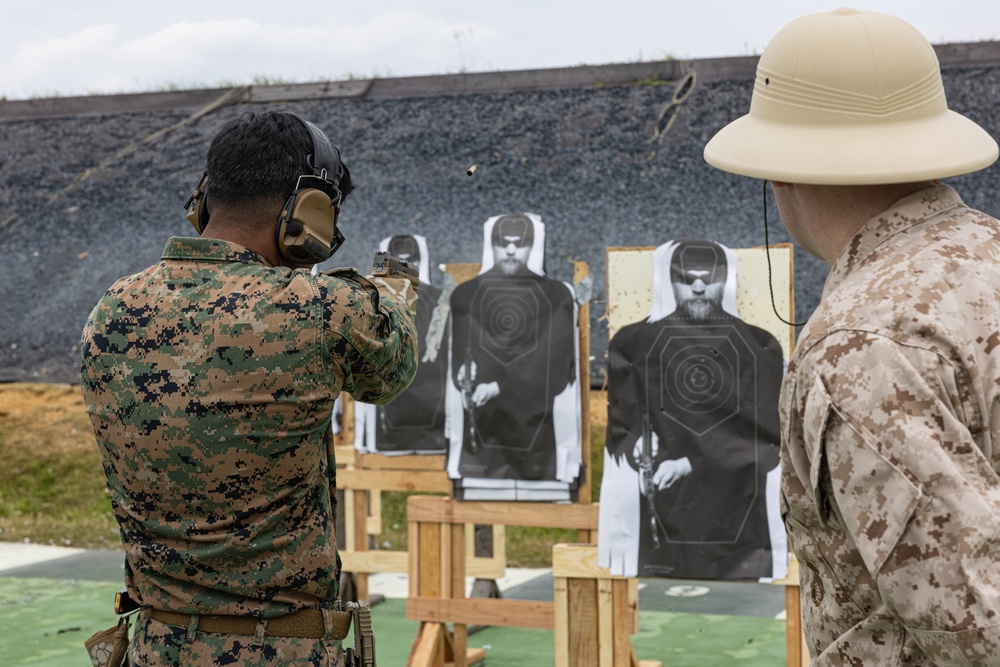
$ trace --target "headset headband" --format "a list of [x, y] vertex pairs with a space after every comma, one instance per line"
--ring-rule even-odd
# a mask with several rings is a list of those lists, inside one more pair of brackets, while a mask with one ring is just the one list
[[310, 133], [313, 152], [307, 158], [314, 175], [329, 181], [339, 189], [339, 183], [344, 172], [344, 166], [340, 158], [339, 150], [317, 126], [293, 112], [285, 112], [286, 114], [299, 120]]

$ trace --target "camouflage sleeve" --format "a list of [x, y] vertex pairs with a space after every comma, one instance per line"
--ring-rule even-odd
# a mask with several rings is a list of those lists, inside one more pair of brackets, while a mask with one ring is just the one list
[[959, 365], [927, 348], [901, 344], [867, 332], [838, 332], [810, 353], [815, 363], [811, 386], [805, 388], [804, 438], [810, 465], [810, 476], [818, 507], [827, 502], [844, 526], [876, 583], [887, 608], [937, 665], [986, 664], [1000, 654], [1000, 528], [1000, 486], [977, 441], [981, 422], [968, 373]]
[[407, 291], [401, 280], [390, 289], [382, 285], [377, 285], [353, 271], [347, 272], [342, 270], [321, 275], [341, 278], [339, 282], [327, 285], [327, 299], [332, 305], [327, 314], [327, 327], [335, 333], [332, 353], [343, 372], [343, 390], [359, 401], [374, 404], [387, 404], [401, 393], [412, 381], [417, 369], [418, 347], [415, 319], [409, 303], [413, 288]]

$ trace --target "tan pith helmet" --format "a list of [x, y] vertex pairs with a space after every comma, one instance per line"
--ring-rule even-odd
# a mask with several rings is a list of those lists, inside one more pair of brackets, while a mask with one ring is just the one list
[[968, 118], [948, 109], [936, 55], [928, 40], [911, 25], [893, 16], [844, 8], [832, 12], [801, 17], [781, 29], [765, 48], [758, 65], [749, 113], [724, 127], [705, 145], [705, 161], [722, 170], [757, 178], [795, 183], [850, 185], [910, 182], [942, 178], [981, 170], [998, 159], [998, 144], [988, 133]]

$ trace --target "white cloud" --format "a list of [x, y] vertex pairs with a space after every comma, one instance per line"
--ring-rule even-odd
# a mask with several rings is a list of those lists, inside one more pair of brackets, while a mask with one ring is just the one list
[[114, 26], [108, 24], [88, 27], [63, 38], [54, 37], [36, 41], [27, 41], [21, 44], [14, 53], [8, 66], [3, 68], [0, 77], [0, 88], [15, 93], [33, 94], [74, 89], [79, 90], [82, 83], [93, 80], [96, 73], [100, 72], [103, 66], [104, 54], [113, 48], [117, 31]]
[[[275, 11], [274, 2], [261, 0], [180, 0], [142, 5], [126, 0], [81, 3], [77, 0], [49, 0], [45, 3], [11, 2], [0, 25], [0, 95], [20, 97], [53, 93], [77, 94], [251, 82], [255, 76], [294, 81], [341, 79], [349, 76], [436, 74], [464, 71], [505, 70], [622, 62], [665, 57], [695, 58], [758, 53], [781, 26], [804, 13], [834, 9], [844, 0], [812, 0], [805, 9], [801, 0], [774, 0], [765, 7], [742, 0], [700, 0], [696, 3], [674, 3], [657, 0], [547, 0], [506, 0], [500, 4], [465, 0], [382, 0], [345, 4], [319, 0], [299, 0], [293, 12]], [[1000, 30], [1000, 3], [995, 0], [954, 0], [943, 15], [938, 5], [901, 0], [867, 0], [867, 8], [896, 14], [910, 21], [935, 42], [997, 38]]]
[[244, 18], [198, 21], [182, 20], [146, 35], [126, 34], [110, 25], [88, 27], [64, 37], [24, 43], [17, 49], [0, 80], [0, 89], [19, 96], [59, 91], [66, 95], [93, 92], [117, 92], [155, 88], [250, 83], [257, 76], [294, 81], [305, 81], [389, 74], [442, 73], [476, 66], [469, 42], [474, 36], [476, 46], [500, 41], [500, 33], [484, 25], [459, 24], [407, 11], [380, 15], [364, 23], [345, 25], [329, 18], [326, 23], [286, 26]]

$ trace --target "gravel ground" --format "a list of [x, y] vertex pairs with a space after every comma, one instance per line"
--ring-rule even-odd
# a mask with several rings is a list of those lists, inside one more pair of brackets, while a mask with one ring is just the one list
[[[600, 382], [607, 343], [604, 296], [605, 248], [617, 246], [653, 246], [678, 237], [704, 237], [736, 248], [763, 244], [760, 182], [718, 172], [702, 162], [702, 147], [716, 130], [749, 108], [751, 80], [700, 82], [678, 111], [675, 123], [659, 143], [650, 140], [656, 117], [673, 92], [671, 86], [644, 85], [386, 100], [344, 99], [281, 104], [315, 122], [339, 145], [358, 187], [345, 206], [341, 222], [348, 244], [322, 268], [351, 265], [367, 270], [379, 239], [400, 232], [426, 235], [434, 264], [480, 261], [482, 223], [490, 216], [517, 209], [539, 213], [547, 226], [547, 271], [558, 279], [571, 280], [573, 259], [587, 260], [595, 280], [592, 323], [593, 382]], [[0, 381], [77, 382], [79, 334], [90, 308], [115, 279], [156, 262], [168, 236], [192, 234], [181, 207], [201, 172], [208, 143], [224, 123], [247, 107], [227, 107], [144, 144], [79, 181], [73, 179], [132, 144], [187, 117], [188, 110], [0, 121]], [[947, 69], [945, 83], [951, 105], [1000, 136], [1000, 66]], [[797, 319], [805, 318], [816, 306], [826, 273], [825, 265], [796, 248], [795, 267]], [[968, 204], [1000, 217], [996, 168], [953, 180]], [[772, 207], [771, 242], [788, 241]], [[479, 165], [474, 177], [465, 174], [472, 164]]]

